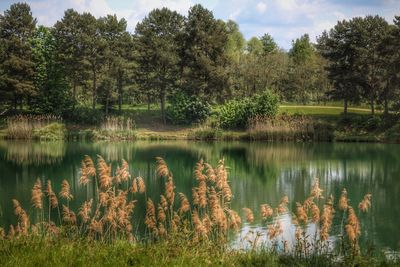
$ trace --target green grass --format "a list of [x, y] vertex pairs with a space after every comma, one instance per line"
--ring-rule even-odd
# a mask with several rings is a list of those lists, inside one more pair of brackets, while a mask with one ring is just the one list
[[278, 255], [270, 251], [263, 250], [259, 251], [235, 251], [210, 243], [194, 243], [180, 239], [159, 241], [155, 243], [131, 243], [122, 240], [118, 240], [111, 243], [102, 243], [98, 241], [80, 239], [74, 240], [63, 238], [54, 239], [37, 237], [23, 238], [14, 241], [0, 240], [0, 266], [120, 266], [247, 266], [354, 266], [400, 266], [394, 262], [389, 263], [382, 259], [364, 257], [348, 259], [338, 262], [333, 258], [328, 256], [312, 256], [308, 258], [301, 258], [290, 255]]

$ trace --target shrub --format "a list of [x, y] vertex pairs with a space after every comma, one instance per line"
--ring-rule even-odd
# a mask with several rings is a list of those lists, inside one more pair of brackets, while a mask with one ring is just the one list
[[89, 125], [96, 125], [100, 124], [103, 120], [103, 112], [100, 110], [94, 110], [91, 108], [82, 107], [78, 107], [69, 114], [65, 116], [67, 120], [71, 121], [78, 124]]
[[209, 104], [205, 101], [195, 96], [190, 97], [185, 94], [181, 93], [176, 93], [170, 100], [170, 106], [167, 107], [167, 117], [170, 122], [174, 124], [184, 124], [201, 123], [205, 121], [211, 114], [211, 108]]
[[396, 124], [389, 129], [387, 131], [385, 134], [385, 139], [388, 141], [393, 142], [400, 143], [400, 123]]
[[382, 122], [381, 118], [377, 116], [372, 116], [366, 120], [363, 126], [364, 126], [365, 129], [370, 130], [375, 130], [379, 128], [381, 126]]
[[253, 117], [252, 105], [249, 98], [238, 100], [232, 100], [228, 102], [221, 108], [220, 113], [220, 123], [221, 127], [226, 128], [243, 128], [246, 126], [248, 118]]
[[44, 140], [63, 140], [65, 136], [66, 130], [64, 123], [54, 122], [52, 123], [47, 125], [39, 129], [34, 130], [33, 136], [37, 139]]
[[278, 110], [278, 97], [270, 91], [266, 89], [266, 91], [259, 95], [258, 94], [250, 98], [244, 98], [240, 100], [233, 100], [228, 102], [221, 108], [220, 115], [220, 121], [221, 127], [226, 128], [245, 128], [247, 125], [249, 119], [258, 116], [264, 116], [273, 117], [277, 114]]
[[278, 112], [278, 98], [275, 94], [268, 90], [265, 90], [261, 95], [257, 95], [254, 97], [254, 101], [251, 102], [255, 105], [254, 110], [255, 114], [253, 115], [270, 116], [275, 116]]

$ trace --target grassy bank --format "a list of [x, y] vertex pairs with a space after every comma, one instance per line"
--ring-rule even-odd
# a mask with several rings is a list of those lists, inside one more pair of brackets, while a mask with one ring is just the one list
[[286, 141], [329, 141], [352, 142], [387, 142], [396, 143], [400, 142], [400, 123], [397, 116], [384, 117], [379, 114], [375, 116], [369, 115], [369, 110], [361, 107], [350, 108], [347, 116], [342, 115], [342, 108], [337, 106], [311, 106], [281, 105], [279, 115], [274, 119], [269, 118], [251, 122], [247, 129], [228, 130], [219, 128], [217, 116], [211, 116], [207, 122], [201, 125], [175, 125], [162, 123], [157, 107], [153, 106], [151, 110], [147, 110], [145, 106], [141, 105], [136, 107], [124, 107], [123, 115], [108, 118], [98, 125], [69, 122], [63, 122], [59, 120], [53, 121], [50, 126], [41, 119], [36, 123], [30, 119], [24, 120], [20, 117], [4, 119], [0, 126], [0, 138], [23, 139], [56, 140], [66, 139], [71, 140], [199, 140], [239, 140]]

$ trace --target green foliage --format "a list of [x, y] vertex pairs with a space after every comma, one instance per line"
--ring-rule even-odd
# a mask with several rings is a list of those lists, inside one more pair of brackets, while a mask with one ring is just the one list
[[137, 76], [139, 80], [139, 84], [143, 87], [144, 94], [156, 96], [159, 100], [161, 108], [161, 114], [164, 124], [166, 120], [165, 108], [167, 96], [171, 93], [179, 79], [179, 75], [180, 71], [179, 66], [181, 60], [179, 56], [179, 50], [181, 43], [179, 39], [182, 34], [183, 17], [175, 11], [172, 11], [166, 8], [152, 10], [143, 21], [137, 24], [135, 31], [137, 53], [136, 58], [139, 68], [137, 68]]
[[35, 64], [35, 76], [34, 83], [37, 90], [37, 94], [33, 99], [33, 103], [32, 105], [38, 112], [46, 114], [62, 115], [71, 109], [73, 103], [71, 99], [68, 83], [66, 80], [63, 64], [57, 59], [58, 55], [55, 46], [56, 45], [54, 37], [48, 29], [42, 26], [40, 26], [35, 33], [32, 42], [32, 51]]
[[98, 110], [94, 110], [89, 108], [83, 107], [77, 107], [71, 112], [65, 116], [65, 119], [72, 122], [79, 124], [86, 125], [98, 125], [103, 121], [104, 115], [102, 111]]
[[27, 97], [36, 96], [36, 91], [33, 81], [34, 71], [34, 64], [32, 58], [32, 50], [29, 42], [33, 35], [36, 25], [36, 19], [32, 18], [32, 13], [29, 5], [25, 3], [17, 3], [11, 5], [9, 9], [5, 11], [3, 15], [0, 15], [0, 100], [6, 102], [12, 102], [16, 108], [17, 101], [22, 101], [23, 98]]
[[170, 104], [167, 109], [167, 117], [170, 122], [174, 124], [182, 124], [201, 123], [205, 121], [209, 117], [211, 113], [211, 106], [205, 101], [196, 96], [189, 97], [183, 93], [176, 93], [170, 100]]
[[62, 140], [65, 138], [66, 130], [65, 126], [63, 123], [53, 122], [39, 129], [34, 130], [33, 135], [35, 139], [52, 141], [57, 140]]
[[248, 118], [252, 116], [253, 112], [252, 111], [252, 104], [249, 98], [245, 98], [238, 100], [232, 100], [223, 105], [220, 111], [220, 123], [221, 127], [226, 128], [243, 128], [246, 126]]
[[273, 93], [269, 90], [265, 90], [262, 94], [254, 96], [252, 100], [254, 104], [254, 116], [258, 115], [265, 116], [275, 116], [278, 112], [278, 99], [277, 95]]
[[227, 72], [225, 67], [228, 62], [228, 58], [225, 52], [228, 40], [228, 33], [225, 23], [219, 20], [215, 19], [213, 13], [197, 3], [189, 9], [188, 15], [185, 21], [181, 47], [182, 54], [181, 54], [183, 73], [182, 82], [182, 86], [188, 94], [192, 94], [200, 96], [209, 100], [220, 100], [224, 99], [225, 90], [227, 87]]
[[226, 128], [245, 128], [247, 125], [249, 119], [256, 116], [275, 116], [278, 111], [278, 97], [270, 91], [266, 90], [265, 92], [259, 95], [256, 95], [250, 98], [243, 98], [239, 100], [233, 100], [228, 102], [221, 108], [220, 113], [220, 123], [221, 127]]

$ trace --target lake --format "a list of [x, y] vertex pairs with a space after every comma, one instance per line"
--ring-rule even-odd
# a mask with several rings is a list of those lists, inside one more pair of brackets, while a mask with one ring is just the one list
[[[160, 156], [164, 158], [173, 174], [177, 192], [183, 192], [190, 197], [192, 187], [197, 184], [193, 176], [193, 166], [201, 158], [213, 165], [217, 164], [219, 159], [224, 159], [229, 169], [229, 177], [234, 197], [232, 205], [235, 210], [240, 211], [242, 207], [248, 207], [254, 210], [258, 218], [260, 204], [267, 203], [275, 207], [283, 195], [288, 195], [290, 209], [295, 210], [296, 202], [302, 202], [309, 194], [314, 178], [318, 178], [325, 195], [333, 194], [337, 201], [343, 188], [347, 188], [351, 205], [355, 208], [366, 193], [371, 193], [373, 206], [370, 213], [361, 215], [360, 220], [365, 233], [361, 239], [379, 249], [400, 250], [400, 145], [385, 144], [337, 143], [302, 143], [220, 142], [216, 143], [177, 141], [100, 142], [96, 143], [78, 142], [44, 142], [0, 141], [0, 226], [7, 226], [16, 222], [12, 207], [12, 198], [18, 199], [26, 210], [32, 210], [30, 202], [31, 189], [36, 179], [41, 177], [42, 181], [50, 179], [56, 192], [60, 190], [61, 180], [68, 179], [75, 197], [71, 204], [75, 211], [86, 198], [86, 189], [79, 187], [81, 161], [85, 155], [89, 155], [95, 159], [97, 154], [101, 155], [108, 161], [116, 163], [122, 159], [128, 160], [132, 175], [144, 177], [147, 187], [147, 195], [157, 202], [164, 189], [164, 182], [155, 176], [155, 157]], [[135, 209], [135, 218], [143, 219], [144, 207], [144, 195]], [[340, 218], [336, 218], [331, 232], [332, 238], [339, 233]], [[259, 224], [249, 225], [245, 223], [242, 232], [251, 229], [264, 229]]]

